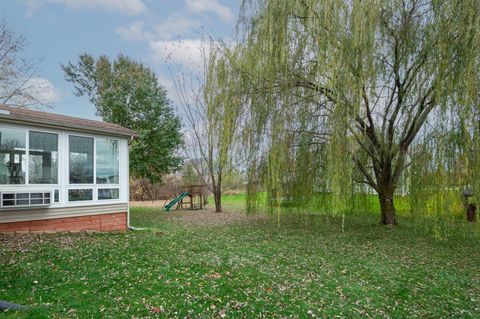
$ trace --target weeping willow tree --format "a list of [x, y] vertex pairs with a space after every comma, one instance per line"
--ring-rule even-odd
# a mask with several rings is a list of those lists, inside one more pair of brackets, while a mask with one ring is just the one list
[[[476, 114], [479, 100], [480, 26], [480, 3], [476, 0], [267, 0], [261, 1], [245, 0], [239, 24], [241, 56], [236, 69], [244, 86], [242, 93], [248, 95], [248, 107], [244, 114], [246, 140], [250, 148], [250, 191], [258, 191], [258, 176], [263, 175], [272, 202], [288, 193], [301, 194], [302, 201], [308, 202], [316, 191], [325, 190], [333, 194], [333, 210], [348, 210], [354, 191], [371, 189], [377, 194], [381, 209], [381, 223], [391, 225], [397, 224], [394, 196], [401, 182], [417, 185], [413, 179], [426, 169], [438, 184], [452, 176], [451, 171], [442, 175], [440, 171], [448, 171], [450, 162], [461, 153], [472, 152], [478, 133], [478, 122], [466, 120], [469, 114]], [[441, 147], [450, 131], [458, 131], [461, 137], [451, 140], [460, 152], [451, 152]], [[429, 157], [418, 150], [434, 137], [440, 138]], [[471, 172], [478, 160], [471, 158], [466, 168]], [[464, 125], [459, 131], [454, 125], [453, 117]], [[417, 192], [416, 202], [422, 202], [421, 192]], [[446, 134], [437, 134], [439, 129]]]

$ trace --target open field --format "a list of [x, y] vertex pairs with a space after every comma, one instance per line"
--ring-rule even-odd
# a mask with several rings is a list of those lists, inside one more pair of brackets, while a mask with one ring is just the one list
[[229, 318], [279, 317], [400, 318], [478, 318], [480, 313], [480, 274], [477, 270], [480, 260], [479, 239], [469, 225], [459, 226], [463, 230], [441, 242], [408, 226], [408, 222], [394, 229], [377, 225], [378, 216], [372, 215], [346, 217], [344, 230], [338, 218], [312, 215], [282, 216], [280, 228], [271, 216], [261, 215], [247, 216], [241, 212], [241, 201], [236, 198], [226, 198], [225, 206], [230, 213], [218, 214], [203, 211], [166, 213], [154, 207], [132, 207], [132, 225], [149, 229], [117, 234], [82, 233], [47, 235], [0, 235], [0, 299], [33, 306], [28, 313], [0, 313], [0, 318], [148, 318], [152, 317]]

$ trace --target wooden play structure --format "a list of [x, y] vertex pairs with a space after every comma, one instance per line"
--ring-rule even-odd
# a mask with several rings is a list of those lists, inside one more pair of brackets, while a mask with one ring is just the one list
[[163, 207], [165, 211], [170, 211], [174, 207], [177, 209], [188, 209], [192, 210], [203, 209], [206, 204], [206, 185], [187, 185], [189, 186], [184, 186], [182, 192], [167, 204]]

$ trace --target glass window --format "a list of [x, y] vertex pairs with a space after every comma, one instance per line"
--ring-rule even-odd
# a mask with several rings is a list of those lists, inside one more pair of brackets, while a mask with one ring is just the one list
[[15, 193], [2, 193], [2, 206], [14, 206], [15, 204]]
[[93, 190], [91, 189], [69, 189], [68, 192], [68, 200], [71, 201], [79, 201], [92, 200], [93, 198]]
[[29, 131], [29, 184], [57, 184], [58, 164], [58, 138], [57, 134]]
[[96, 144], [96, 184], [119, 184], [119, 157], [118, 142], [117, 140], [101, 139], [97, 139]]
[[101, 200], [115, 199], [119, 199], [119, 189], [115, 188], [112, 188], [108, 189], [98, 189], [98, 199]]
[[74, 136], [69, 136], [69, 166], [70, 184], [93, 184], [93, 138]]
[[0, 184], [25, 184], [26, 155], [26, 130], [13, 128], [0, 127]]
[[55, 189], [54, 192], [54, 202], [57, 203], [60, 201], [59, 196], [59, 189]]

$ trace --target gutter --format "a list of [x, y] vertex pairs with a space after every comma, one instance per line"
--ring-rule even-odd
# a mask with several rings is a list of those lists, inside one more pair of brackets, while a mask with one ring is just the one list
[[[127, 184], [127, 198], [128, 202], [127, 207], [127, 228], [130, 230], [140, 230], [130, 225], [130, 165], [129, 167], [130, 163], [129, 149], [127, 149], [127, 175], [128, 179]], [[134, 136], [132, 135], [129, 140], [128, 143], [128, 145], [138, 136]]]

